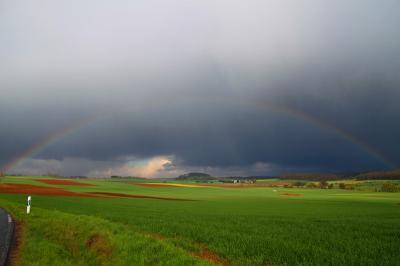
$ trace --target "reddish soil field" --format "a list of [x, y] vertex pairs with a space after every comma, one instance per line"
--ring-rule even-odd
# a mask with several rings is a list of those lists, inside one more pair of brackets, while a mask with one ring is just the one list
[[0, 184], [0, 193], [17, 194], [37, 195], [56, 196], [67, 196], [90, 197], [97, 197], [94, 195], [92, 195], [84, 193], [78, 193], [65, 190], [61, 188], [44, 187], [26, 184], [16, 184], [7, 183], [3, 184]]
[[62, 179], [35, 179], [35, 181], [36, 181], [52, 185], [63, 185], [80, 186], [95, 186], [92, 184], [82, 183], [74, 181]]
[[83, 197], [97, 197], [106, 198], [110, 197], [129, 198], [137, 198], [150, 199], [165, 200], [188, 201], [193, 201], [195, 200], [187, 199], [171, 198], [159, 197], [140, 195], [133, 195], [120, 193], [100, 192], [93, 192], [79, 193], [66, 190], [61, 188], [49, 187], [45, 187], [26, 184], [17, 184], [5, 183], [0, 185], [0, 193], [15, 194], [37, 195], [50, 196], [60, 196]]
[[285, 192], [284, 193], [280, 193], [281, 196], [304, 196], [304, 194], [289, 193]]
[[87, 193], [96, 195], [105, 196], [115, 197], [134, 198], [140, 198], [149, 199], [168, 200], [187, 201], [193, 201], [195, 200], [187, 199], [173, 198], [159, 197], [151, 196], [139, 195], [135, 195], [120, 193], [102, 192], [89, 192]]

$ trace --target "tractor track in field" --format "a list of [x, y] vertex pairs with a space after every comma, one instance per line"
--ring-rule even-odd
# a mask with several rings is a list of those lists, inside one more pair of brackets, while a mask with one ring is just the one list
[[[196, 242], [194, 241], [190, 244], [195, 246], [199, 249], [196, 251], [189, 252], [186, 250], [191, 256], [198, 258], [202, 260], [208, 261], [214, 264], [216, 264], [224, 266], [229, 266], [229, 264], [227, 260], [208, 248], [204, 243]], [[167, 240], [172, 239], [174, 238], [167, 237], [158, 233], [156, 233], [150, 232], [152, 233], [147, 232], [143, 234], [159, 241], [169, 241]]]

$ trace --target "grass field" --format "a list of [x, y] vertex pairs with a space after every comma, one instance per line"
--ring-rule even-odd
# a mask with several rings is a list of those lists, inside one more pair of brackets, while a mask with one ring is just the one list
[[[0, 192], [0, 206], [9, 210], [15, 218], [23, 223], [19, 256], [16, 261], [21, 265], [232, 265], [400, 265], [400, 193], [391, 193], [329, 189], [272, 188], [260, 186], [239, 188], [204, 186], [187, 183], [182, 185], [166, 186], [162, 183], [146, 185], [126, 180], [78, 180], [93, 186], [49, 184], [40, 181], [38, 177], [7, 177], [0, 184], [0, 189], [5, 183], [23, 184], [62, 189], [78, 193], [77, 196], [49, 196], [32, 194], [32, 212], [29, 216], [25, 214], [26, 193], [12, 194]], [[117, 197], [110, 197], [104, 194], [90, 194], [87, 192], [108, 193], [119, 193]], [[135, 199], [126, 196], [135, 195]]]

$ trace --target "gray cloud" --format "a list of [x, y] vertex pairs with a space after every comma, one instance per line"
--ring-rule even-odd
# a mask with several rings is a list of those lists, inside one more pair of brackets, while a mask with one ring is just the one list
[[[107, 170], [126, 166], [127, 162], [119, 158], [133, 158], [137, 161], [173, 157], [179, 171], [194, 169], [208, 169], [219, 174], [254, 172], [254, 166], [263, 163], [274, 167], [264, 169], [265, 174], [293, 169], [338, 171], [386, 168], [400, 165], [400, 152], [397, 137], [400, 133], [400, 108], [396, 101], [400, 96], [398, 70], [400, 66], [400, 20], [397, 13], [400, 4], [396, 1], [267, 1], [139, 1], [120, 1], [44, 1], [40, 6], [32, 1], [4, 1], [0, 9], [0, 122], [0, 164], [4, 165], [33, 145], [90, 117], [98, 117], [94, 121], [64, 136], [33, 156], [49, 168], [48, 161], [65, 173], [103, 173]], [[47, 170], [36, 161], [18, 170]], [[172, 166], [167, 162], [165, 172]]]

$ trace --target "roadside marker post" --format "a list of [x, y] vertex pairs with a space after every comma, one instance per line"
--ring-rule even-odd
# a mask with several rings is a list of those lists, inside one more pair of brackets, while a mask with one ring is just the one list
[[30, 212], [31, 204], [31, 196], [28, 196], [27, 203], [27, 214], [31, 213]]

